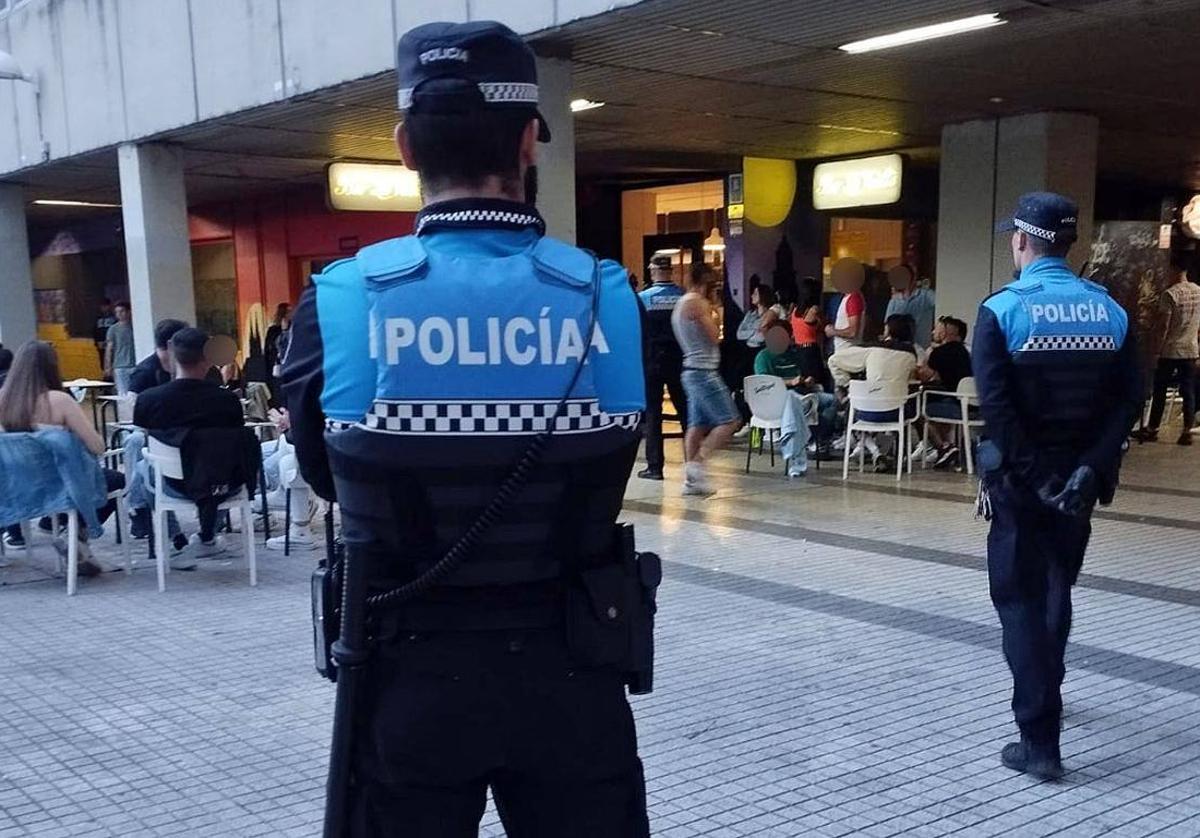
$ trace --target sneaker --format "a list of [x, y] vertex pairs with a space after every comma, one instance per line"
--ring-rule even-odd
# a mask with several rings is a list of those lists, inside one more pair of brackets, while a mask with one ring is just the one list
[[213, 558], [224, 554], [228, 549], [224, 537], [219, 535], [214, 536], [213, 541], [203, 542], [198, 534], [192, 534], [188, 544], [188, 556], [193, 559], [202, 559]]
[[136, 540], [147, 539], [152, 532], [152, 517], [149, 508], [139, 508], [131, 511], [130, 515], [129, 532], [130, 537]]
[[844, 452], [846, 444], [845, 435], [839, 435], [830, 442], [830, 450], [837, 452]]
[[1158, 429], [1145, 428], [1134, 433], [1133, 436], [1141, 442], [1158, 442]]
[[959, 454], [959, 448], [953, 445], [940, 452], [934, 463], [936, 468], [942, 468], [948, 466], [955, 461]]
[[787, 470], [787, 476], [789, 480], [797, 479], [805, 477], [807, 473], [807, 467], [803, 468], [789, 466]]
[[6, 532], [2, 537], [5, 548], [22, 549], [26, 546], [23, 536]]
[[1058, 746], [1037, 746], [1022, 737], [1021, 741], [1005, 745], [1001, 753], [1002, 764], [1010, 769], [1046, 780], [1059, 780], [1064, 773]]
[[[850, 460], [854, 461], [863, 453], [864, 449], [863, 444], [860, 439], [851, 450], [849, 456]], [[843, 445], [843, 451], [844, 449], [844, 443]]]
[[716, 492], [708, 482], [704, 467], [698, 463], [686, 463], [685, 468], [685, 478], [682, 492], [683, 496], [710, 496]]
[[923, 454], [914, 454], [914, 461], [922, 460], [926, 466], [932, 466], [936, 464], [943, 453], [934, 446], [930, 446]]
[[1184, 431], [1177, 441], [1177, 444], [1181, 446], [1191, 446], [1193, 443], [1192, 437], [1190, 431]]
[[637, 473], [637, 477], [649, 480], [662, 481], [664, 477], [662, 469], [656, 469], [651, 467], [647, 467]]
[[[316, 539], [308, 525], [292, 525], [290, 539], [290, 545], [292, 549], [300, 548], [305, 549], [310, 549], [316, 545]], [[266, 549], [283, 551], [285, 547], [285, 538], [282, 534], [271, 538], [266, 541]]]
[[186, 553], [180, 553], [169, 559], [169, 565], [172, 571], [182, 571], [186, 572], [195, 570], [197, 566], [196, 560]]
[[[89, 546], [86, 542], [78, 541], [77, 546], [77, 575], [86, 578], [91, 578], [103, 574], [103, 568], [95, 561]], [[68, 543], [64, 538], [58, 537], [53, 540], [53, 546], [63, 560], [67, 560], [69, 553]]]
[[913, 450], [911, 456], [914, 460], [914, 461], [928, 456], [931, 452], [932, 446], [927, 446], [925, 442], [922, 439]]
[[732, 435], [732, 439], [740, 440], [749, 437], [751, 432], [751, 427], [749, 423], [746, 423], [737, 431]]

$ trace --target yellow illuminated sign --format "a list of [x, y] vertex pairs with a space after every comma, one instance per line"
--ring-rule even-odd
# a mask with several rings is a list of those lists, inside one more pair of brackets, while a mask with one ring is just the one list
[[334, 210], [361, 211], [391, 211], [414, 212], [421, 208], [420, 182], [417, 173], [399, 164], [339, 162], [329, 164], [327, 171], [327, 185], [329, 204]]
[[896, 203], [901, 196], [903, 160], [899, 153], [879, 156], [822, 163], [815, 167], [813, 179], [813, 201], [815, 209], [826, 210]]
[[740, 220], [744, 218], [745, 209], [745, 205], [741, 203], [732, 203], [727, 206], [727, 217], [732, 220]]

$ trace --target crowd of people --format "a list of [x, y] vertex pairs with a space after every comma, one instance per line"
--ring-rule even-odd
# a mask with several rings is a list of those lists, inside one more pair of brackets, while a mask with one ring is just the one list
[[[709, 294], [716, 274], [701, 264], [688, 271], [684, 290], [674, 281], [670, 256], [656, 256], [649, 267], [652, 283], [640, 293], [648, 342], [646, 439], [647, 467], [638, 477], [663, 480], [662, 397], [665, 385], [685, 432], [684, 495], [708, 495], [712, 489], [704, 468], [707, 458], [730, 439], [750, 436], [750, 410], [741, 390], [746, 375], [765, 375], [782, 379], [789, 398], [780, 442], [790, 478], [805, 475], [809, 456], [829, 457], [842, 450], [850, 379], [858, 378], [938, 391], [928, 399], [929, 414], [954, 420], [961, 415], [961, 401], [953, 395], [963, 379], [971, 377], [971, 359], [966, 344], [968, 326], [960, 317], [935, 317], [935, 294], [910, 266], [900, 264], [886, 273], [891, 293], [880, 331], [872, 330], [864, 289], [866, 268], [854, 259], [839, 260], [831, 270], [835, 293], [824, 308], [816, 282], [804, 282], [805, 297], [782, 301], [770, 286], [757, 282], [750, 289], [750, 303], [736, 331], [736, 339], [721, 346], [716, 313]], [[922, 442], [913, 455], [936, 467], [948, 467], [960, 460], [958, 441], [945, 425], [930, 423], [928, 447]], [[886, 443], [867, 433], [855, 439], [871, 453], [874, 467], [882, 472], [893, 465]], [[863, 414], [863, 419], [889, 420]]]
[[[316, 544], [310, 525], [317, 504], [299, 475], [289, 438], [289, 412], [266, 393], [271, 382], [261, 382], [261, 390], [246, 380], [231, 353], [213, 349], [229, 342], [172, 317], [155, 324], [154, 351], [138, 362], [135, 355], [129, 304], [121, 302], [101, 310], [96, 337], [105, 371], [123, 401], [130, 402], [132, 422], [124, 430], [122, 469], [101, 468], [108, 494], [123, 492], [130, 517], [127, 532], [137, 540], [151, 536], [156, 476], [144, 453], [150, 436], [176, 448], [194, 431], [196, 438], [222, 429], [242, 434], [260, 412], [275, 426], [276, 438], [255, 446], [251, 456], [261, 463], [269, 510], [290, 506], [291, 530], [266, 542], [268, 549], [283, 549], [286, 541], [300, 548]], [[14, 351], [0, 345], [0, 434], [59, 429], [71, 435], [92, 456], [106, 455], [105, 428], [98, 428], [64, 386], [56, 350], [51, 343], [33, 339]], [[193, 570], [198, 560], [222, 556], [227, 549], [218, 521], [219, 502], [241, 486], [226, 479], [221, 463], [236, 459], [237, 435], [221, 442], [215, 457], [195, 457], [215, 491], [198, 499], [180, 482], [164, 480], [164, 490], [175, 497], [195, 500], [198, 529], [189, 538], [173, 515], [167, 515], [171, 569]], [[270, 359], [276, 372], [290, 334], [289, 306], [281, 303], [272, 326]], [[94, 576], [102, 571], [89, 549], [86, 528], [81, 528], [78, 547], [80, 576]], [[2, 536], [6, 547], [22, 547], [25, 542], [20, 523], [6, 522]], [[97, 513], [101, 523], [112, 516], [116, 503], [108, 499]], [[38, 522], [41, 529], [57, 533], [58, 524], [47, 516]], [[64, 557], [70, 545], [56, 535], [53, 544]], [[241, 526], [253, 526], [255, 522], [237, 522]]]

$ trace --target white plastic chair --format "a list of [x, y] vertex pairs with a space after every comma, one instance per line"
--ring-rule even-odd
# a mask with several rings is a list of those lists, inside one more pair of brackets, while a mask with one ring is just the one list
[[[921, 413], [925, 423], [923, 437], [923, 448], [928, 451], [928, 434], [929, 422], [954, 426], [957, 433], [961, 433], [966, 459], [968, 476], [975, 473], [971, 433], [971, 428], [984, 428], [984, 421], [980, 418], [971, 418], [971, 409], [979, 406], [977, 388], [973, 376], [961, 379], [955, 392], [932, 390], [924, 391], [921, 404]], [[962, 410], [959, 418], [953, 419], [929, 415], [927, 410], [930, 396], [945, 397], [957, 399]]]
[[[50, 517], [55, 522], [52, 537], [61, 537], [61, 531], [58, 527], [58, 515], [67, 515], [67, 557], [65, 568], [60, 557], [59, 570], [66, 576], [68, 596], [73, 596], [77, 591], [78, 568], [78, 549], [80, 520], [77, 511], [72, 508], [53, 513]], [[129, 535], [127, 531], [122, 538], [121, 522], [128, 520], [123, 488], [107, 493], [106, 499], [116, 501], [115, 522], [117, 541], [122, 545], [125, 571], [128, 575], [132, 572], [133, 562]], [[26, 560], [30, 560], [32, 556], [33, 537], [35, 529], [30, 521], [21, 521], [20, 525]], [[107, 467], [118, 471], [122, 452], [118, 450], [105, 452], [100, 458]]]
[[[783, 379], [776, 376], [764, 375], [752, 375], [744, 377], [744, 396], [751, 413], [750, 426], [761, 430], [768, 436], [772, 469], [774, 466], [774, 445], [775, 435], [780, 431], [787, 398], [787, 391]], [[747, 448], [746, 472], [749, 472], [752, 445]]]
[[[895, 433], [898, 439], [896, 480], [901, 480], [905, 459], [908, 459], [908, 472], [912, 469], [911, 452], [908, 446], [909, 431], [919, 416], [919, 410], [915, 410], [910, 418], [906, 409], [909, 403], [920, 398], [918, 393], [909, 394], [907, 383], [850, 381], [849, 386], [849, 406], [843, 467], [843, 480], [848, 479], [853, 432], [872, 433]], [[872, 421], [859, 419], [857, 414], [864, 411], [878, 413], [896, 410], [897, 419], [886, 422]], [[859, 471], [863, 471], [865, 451], [859, 450]]]
[[[167, 545], [167, 512], [185, 513], [196, 509], [193, 500], [183, 499], [167, 494], [164, 483], [167, 478], [184, 479], [180, 450], [148, 436], [145, 457], [155, 471], [155, 497], [153, 513], [153, 520], [159, 592], [165, 591], [165, 576], [169, 569]], [[240, 513], [250, 576], [250, 586], [256, 586], [257, 580], [252, 506], [247, 490], [243, 486], [238, 492], [219, 504], [218, 511], [238, 509]]]

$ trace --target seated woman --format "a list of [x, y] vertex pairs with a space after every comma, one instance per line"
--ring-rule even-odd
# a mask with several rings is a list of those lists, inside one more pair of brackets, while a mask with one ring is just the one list
[[[103, 439], [92, 426], [76, 401], [63, 390], [56, 351], [48, 342], [29, 341], [16, 353], [11, 369], [0, 392], [0, 432], [27, 432], [49, 428], [64, 428], [79, 438], [89, 451], [98, 456], [105, 451]], [[78, 551], [78, 571], [81, 576], [94, 576], [103, 571], [95, 561], [88, 546], [86, 530], [80, 529]], [[119, 471], [104, 469], [107, 492], [124, 487], [124, 477]], [[98, 510], [98, 518], [103, 523], [115, 510], [115, 502], [110, 501]], [[64, 539], [56, 539], [55, 546], [63, 556], [68, 551]]]

